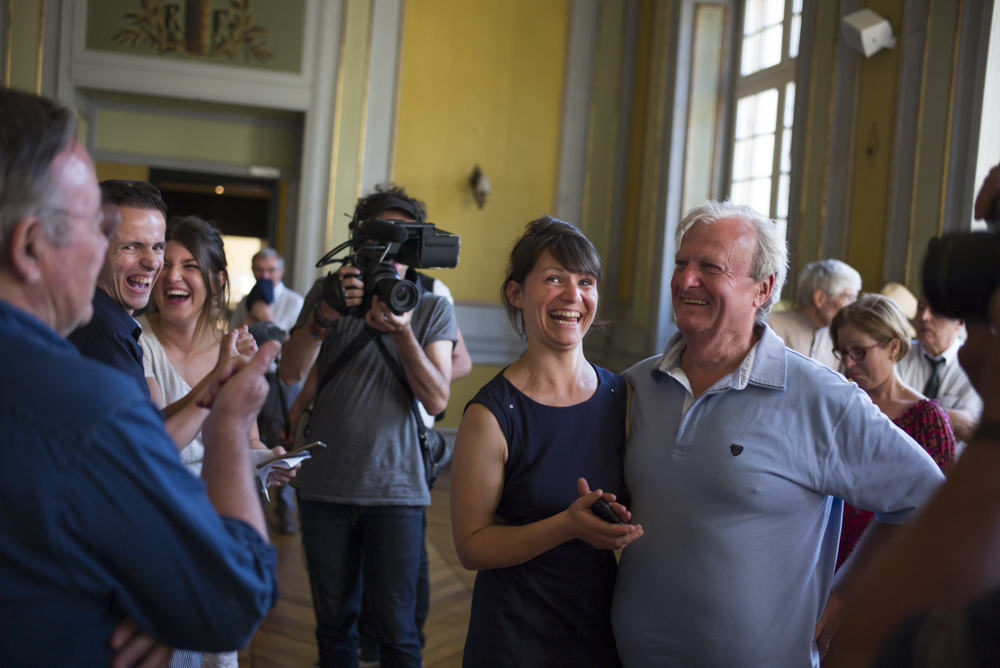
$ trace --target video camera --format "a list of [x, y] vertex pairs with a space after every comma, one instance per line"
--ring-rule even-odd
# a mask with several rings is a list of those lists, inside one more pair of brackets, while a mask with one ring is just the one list
[[[454, 268], [459, 260], [460, 236], [436, 228], [433, 223], [411, 222], [397, 222], [374, 218], [359, 223], [351, 239], [330, 251], [317, 262], [317, 268], [336, 262], [352, 265], [361, 270], [364, 289], [362, 305], [348, 308], [348, 315], [364, 315], [371, 307], [373, 295], [378, 295], [380, 301], [387, 303], [395, 314], [400, 315], [415, 308], [419, 300], [419, 294], [414, 284], [398, 276], [392, 261], [417, 269], [431, 269]], [[352, 251], [345, 257], [336, 259], [335, 255], [348, 248]]]
[[930, 240], [922, 272], [923, 289], [933, 312], [949, 318], [980, 322], [987, 322], [990, 297], [1000, 285], [1000, 237], [997, 227], [1000, 222], [1000, 196], [994, 199], [991, 213], [987, 221], [989, 231], [979, 232], [954, 233]]

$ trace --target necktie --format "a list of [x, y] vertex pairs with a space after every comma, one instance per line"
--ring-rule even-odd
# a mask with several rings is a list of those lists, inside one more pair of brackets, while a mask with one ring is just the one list
[[940, 376], [941, 368], [945, 362], [944, 358], [935, 359], [925, 354], [924, 357], [932, 365], [932, 373], [924, 387], [923, 393], [927, 398], [936, 399], [940, 388], [941, 379]]

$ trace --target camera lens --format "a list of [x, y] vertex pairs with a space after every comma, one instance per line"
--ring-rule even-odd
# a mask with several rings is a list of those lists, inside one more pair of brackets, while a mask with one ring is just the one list
[[393, 312], [400, 315], [415, 308], [419, 300], [419, 294], [414, 283], [399, 278], [392, 263], [386, 262], [377, 265], [372, 271], [366, 272], [365, 279], [366, 290], [364, 310], [370, 307], [372, 295], [377, 295], [380, 301], [389, 305]]
[[[380, 289], [379, 293], [380, 299], [384, 299], [395, 313], [401, 314], [411, 310], [416, 307], [419, 297], [416, 287], [413, 283], [405, 280], [398, 280], [386, 289]], [[392, 281], [385, 281], [388, 286]], [[389, 293], [383, 297], [383, 292]]]
[[977, 321], [987, 321], [990, 297], [1000, 284], [1000, 235], [986, 232], [952, 234], [930, 241], [922, 275], [924, 293], [934, 313], [950, 318]]

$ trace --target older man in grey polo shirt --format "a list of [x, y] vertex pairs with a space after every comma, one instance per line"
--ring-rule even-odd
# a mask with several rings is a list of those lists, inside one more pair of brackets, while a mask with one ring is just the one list
[[[615, 593], [612, 622], [624, 666], [818, 666], [823, 648], [839, 620], [839, 595], [849, 588], [858, 569], [899, 523], [907, 522], [944, 479], [924, 450], [890, 422], [858, 387], [818, 363], [788, 349], [764, 321], [785, 280], [788, 250], [773, 223], [746, 206], [710, 202], [689, 212], [678, 228], [676, 263], [671, 288], [679, 333], [668, 343], [664, 355], [641, 362], [624, 374], [634, 388], [625, 473], [634, 521], [643, 525], [647, 536], [623, 551]], [[875, 512], [877, 520], [834, 580], [842, 509], [842, 500]]]

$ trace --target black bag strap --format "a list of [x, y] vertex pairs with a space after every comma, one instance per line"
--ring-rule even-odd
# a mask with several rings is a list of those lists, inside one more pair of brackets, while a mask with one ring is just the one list
[[400, 363], [391, 356], [382, 339], [376, 337], [375, 341], [378, 348], [390, 369], [397, 379], [403, 386], [411, 401], [411, 412], [416, 420], [418, 429], [418, 433], [421, 437], [426, 433], [427, 429], [418, 408], [416, 398], [406, 377], [405, 372]]
[[276, 374], [276, 384], [283, 421], [286, 436], [287, 435], [292, 433], [292, 427], [290, 419], [290, 412], [283, 381], [281, 380], [280, 375]]
[[317, 386], [315, 396], [318, 397], [320, 392], [325, 386], [346, 364], [349, 361], [369, 343], [378, 336], [379, 332], [365, 325], [362, 330], [338, 356], [327, 369], [322, 379]]

